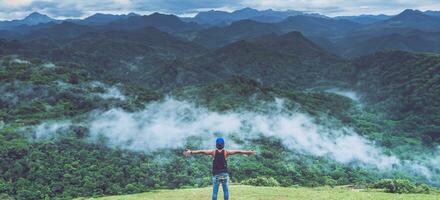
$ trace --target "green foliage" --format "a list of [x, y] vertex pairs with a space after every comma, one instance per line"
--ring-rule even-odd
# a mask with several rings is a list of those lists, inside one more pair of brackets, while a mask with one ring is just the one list
[[268, 177], [255, 177], [257, 178], [248, 179], [241, 182], [241, 184], [257, 186], [263, 186], [274, 187], [278, 187], [280, 185], [278, 181], [272, 177], [266, 178]]
[[0, 194], [0, 199], [5, 200], [13, 200], [15, 199], [7, 194], [1, 193]]
[[[149, 153], [139, 152], [133, 152], [116, 148], [109, 148], [106, 143], [89, 143], [86, 138], [78, 137], [76, 131], [77, 127], [73, 127], [60, 137], [49, 141], [44, 140], [28, 143], [27, 139], [18, 133], [5, 130], [1, 131], [0, 147], [0, 171], [4, 180], [9, 180], [1, 182], [6, 193], [19, 199], [68, 198], [82, 196], [94, 196], [136, 193], [161, 188], [180, 188], [188, 186], [203, 187], [211, 184], [209, 177], [212, 159], [207, 156], [198, 155], [187, 158], [182, 156], [183, 149], [169, 150], [163, 150]], [[277, 138], [262, 138], [251, 142], [252, 146], [259, 148], [259, 155], [248, 157], [232, 157], [228, 159], [232, 182], [242, 182], [248, 180], [249, 184], [278, 185], [282, 186], [301, 185], [311, 186], [332, 185], [340, 185], [352, 183], [362, 183], [361, 177], [375, 177], [370, 173], [322, 158], [300, 155], [285, 148]], [[187, 144], [194, 148], [199, 148], [197, 144]]]
[[[105, 73], [102, 77], [96, 75], [101, 68], [92, 73], [81, 66], [70, 63], [58, 64], [52, 68], [43, 67], [42, 60], [34, 60], [30, 63], [1, 62], [0, 71], [1, 91], [16, 95], [19, 99], [0, 97], [0, 120], [5, 122], [0, 126], [0, 191], [19, 199], [47, 199], [60, 198], [69, 199], [80, 196], [95, 196], [134, 193], [162, 188], [203, 187], [211, 184], [209, 179], [211, 158], [199, 156], [185, 158], [181, 156], [182, 149], [162, 149], [157, 152], [136, 152], [108, 147], [105, 140], [89, 141], [87, 128], [79, 126], [72, 126], [58, 137], [50, 140], [31, 140], [20, 131], [23, 126], [34, 125], [49, 119], [80, 119], [87, 113], [95, 109], [123, 108], [128, 111], [135, 111], [143, 108], [148, 102], [164, 98], [165, 92], [147, 89], [151, 86], [129, 84], [143, 80], [131, 72], [127, 75]], [[404, 157], [424, 149], [427, 142], [437, 142], [438, 106], [438, 77], [435, 72], [439, 62], [437, 56], [392, 54], [390, 60], [386, 54], [373, 59], [358, 60], [358, 90], [369, 94], [364, 108], [358, 108], [353, 101], [339, 95], [313, 90], [301, 91], [277, 87], [268, 83], [241, 76], [235, 76], [226, 81], [221, 79], [211, 84], [195, 85], [185, 82], [191, 86], [174, 90], [173, 95], [185, 100], [192, 100], [197, 104], [215, 111], [224, 112], [246, 110], [257, 112], [271, 112], [277, 99], [283, 99], [286, 109], [306, 113], [317, 118], [317, 123], [331, 122], [334, 126], [347, 126], [383, 147], [385, 151]], [[290, 186], [294, 185], [311, 186], [365, 185], [394, 175], [390, 174], [384, 175], [374, 171], [335, 162], [327, 158], [300, 154], [285, 148], [278, 138], [260, 136], [245, 142], [235, 138], [235, 143], [258, 150], [259, 154], [251, 157], [232, 157], [228, 160], [232, 181], [251, 185], [274, 186]], [[415, 184], [407, 180], [381, 180], [373, 186], [395, 193], [427, 193], [433, 190], [429, 185]], [[116, 85], [127, 98], [126, 100], [100, 98], [99, 94], [105, 93], [105, 86], [91, 87], [87, 84], [93, 80]], [[153, 87], [161, 87], [169, 84], [166, 77], [155, 74], [158, 78], [149, 80]], [[309, 86], [307, 80], [299, 77], [307, 68], [298, 70], [298, 88]], [[172, 67], [166, 68], [167, 76], [175, 76], [179, 71]], [[186, 144], [191, 148], [202, 147], [198, 142]], [[98, 56], [98, 63], [106, 63], [106, 59]], [[246, 59], [252, 60], [251, 54]]]
[[72, 68], [73, 67], [68, 65], [64, 66], [57, 66], [56, 68], [52, 68], [44, 67], [44, 64], [20, 63], [13, 62], [7, 59], [11, 58], [5, 57], [7, 58], [3, 58], [2, 66], [0, 69], [0, 79], [2, 82], [21, 81], [29, 81], [35, 84], [47, 84], [55, 80], [67, 82], [69, 83], [76, 82], [76, 84], [80, 82], [89, 80], [90, 78], [87, 72], [83, 70]]
[[382, 179], [372, 184], [371, 188], [385, 189], [386, 192], [395, 193], [429, 193], [435, 191], [433, 188], [425, 184], [420, 184], [418, 185], [406, 179]]
[[435, 54], [420, 54], [397, 51], [391, 51], [387, 52], [382, 52], [360, 58], [356, 60], [357, 70], [355, 81], [359, 91], [363, 91], [371, 109], [378, 113], [383, 113], [386, 115], [382, 119], [392, 120], [392, 124], [390, 124], [394, 134], [416, 137], [426, 143], [440, 143], [440, 101], [437, 100], [440, 95], [440, 89], [439, 85], [440, 77], [439, 73], [440, 69], [440, 56]]
[[0, 194], [3, 193], [7, 193], [9, 190], [10, 185], [8, 184], [4, 181], [0, 179]]
[[195, 96], [200, 97], [194, 100], [194, 102], [214, 110], [222, 112], [223, 111], [246, 109], [259, 112], [271, 112], [267, 110], [262, 110], [262, 108], [268, 108], [267, 104], [273, 104], [276, 99], [286, 100], [284, 102], [286, 107], [291, 110], [298, 110], [316, 116], [328, 115], [329, 114], [333, 117], [337, 118], [344, 122], [350, 121], [350, 114], [354, 106], [352, 101], [345, 97], [329, 93], [317, 92], [310, 92], [290, 91], [274, 88], [257, 81], [244, 76], [236, 76], [226, 81], [219, 82], [196, 87], [187, 87], [177, 91], [173, 94], [183, 99], [191, 99]]
[[[150, 179], [154, 168], [145, 168], [144, 163], [149, 163], [149, 158], [141, 154], [134, 154], [129, 152], [117, 150], [112, 150], [78, 141], [70, 139], [65, 139], [58, 142], [38, 143], [30, 144], [27, 151], [14, 158], [11, 151], [17, 142], [6, 144], [10, 152], [1, 151], [3, 160], [0, 169], [4, 178], [12, 181], [7, 192], [15, 196], [19, 199], [43, 199], [44, 195], [51, 198], [58, 197], [70, 198], [82, 194], [89, 196], [107, 194], [118, 194], [121, 192], [128, 193], [146, 191], [155, 184]], [[5, 153], [9, 155], [7, 158]]]
[[24, 124], [36, 124], [48, 119], [56, 119], [72, 117], [80, 115], [95, 109], [106, 109], [114, 107], [121, 107], [127, 110], [133, 111], [144, 107], [146, 102], [159, 99], [163, 96], [156, 92], [148, 89], [126, 84], [119, 87], [123, 94], [129, 97], [124, 101], [113, 98], [101, 98], [100, 94], [106, 93], [107, 84], [97, 81], [92, 81], [89, 74], [74, 64], [70, 63], [62, 63], [48, 67], [40, 62], [30, 62], [19, 63], [13, 62], [12, 58], [6, 57], [2, 59], [0, 67], [1, 84], [0, 91], [9, 94], [0, 97], [0, 119], [8, 123], [18, 122]]

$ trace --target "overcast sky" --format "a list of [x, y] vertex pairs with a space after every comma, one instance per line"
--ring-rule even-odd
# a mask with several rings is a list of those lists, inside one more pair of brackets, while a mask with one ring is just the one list
[[200, 11], [204, 11], [213, 9], [218, 10], [231, 11], [246, 7], [250, 7], [258, 9], [267, 9], [284, 10], [288, 9], [318, 13], [330, 16], [372, 14], [396, 14], [407, 8], [425, 10], [440, 10], [440, 0], [0, 0], [0, 19], [13, 19], [22, 18], [32, 12], [37, 11], [48, 15], [55, 18], [82, 18], [98, 12], [119, 14], [120, 13], [136, 12], [142, 14], [147, 14], [155, 11], [175, 14], [183, 16], [190, 16]]

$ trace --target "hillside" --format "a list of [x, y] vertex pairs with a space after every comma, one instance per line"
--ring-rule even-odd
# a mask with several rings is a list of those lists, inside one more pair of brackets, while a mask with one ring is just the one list
[[[242, 115], [244, 121], [243, 128], [256, 117], [262, 119], [259, 123], [276, 125], [278, 121], [288, 120], [295, 125], [297, 118], [289, 118], [289, 112], [306, 113], [316, 119], [326, 119], [312, 122], [333, 129], [344, 124], [352, 126], [362, 134], [380, 143], [393, 144], [389, 147], [397, 152], [419, 151], [421, 155], [425, 149], [420, 145], [400, 144], [400, 138], [387, 133], [379, 119], [369, 118], [370, 114], [357, 110], [354, 102], [348, 98], [331, 93], [291, 91], [281, 90], [244, 77], [234, 77], [230, 80], [217, 82], [200, 86], [195, 85], [182, 88], [174, 94], [177, 102], [167, 100], [148, 90], [122, 85], [113, 89], [105, 84], [96, 84], [92, 76], [65, 67], [36, 61], [30, 62], [13, 58], [2, 60], [2, 68], [0, 72], [3, 82], [2, 90], [8, 94], [0, 102], [7, 107], [1, 110], [2, 121], [6, 123], [2, 130], [2, 154], [5, 158], [0, 166], [6, 180], [13, 180], [12, 184], [2, 181], [7, 191], [22, 199], [39, 198], [43, 195], [54, 197], [71, 197], [138, 192], [160, 187], [173, 188], [189, 185], [205, 186], [209, 184], [205, 174], [209, 174], [209, 158], [185, 159], [181, 156], [181, 146], [160, 152], [155, 149], [168, 146], [167, 140], [160, 140], [157, 147], [152, 146], [148, 152], [138, 152], [139, 148], [149, 148], [144, 139], [137, 139], [138, 143], [133, 141], [138, 135], [132, 135], [131, 129], [118, 126], [134, 123], [134, 127], [153, 127], [161, 125], [142, 120], [120, 122], [121, 119], [134, 119], [146, 115], [162, 120], [173, 121], [169, 126], [185, 126], [194, 131], [194, 135], [172, 129], [168, 134], [181, 134], [185, 137], [194, 138], [185, 145], [195, 148], [203, 146], [203, 133], [206, 129], [197, 124], [206, 124], [209, 129], [216, 124], [236, 115]], [[345, 150], [331, 144], [338, 131], [329, 136], [322, 132], [323, 142], [318, 149], [300, 141], [293, 146], [285, 141], [295, 141], [293, 137], [286, 135], [281, 138], [268, 136], [256, 137], [259, 130], [250, 130], [254, 133], [250, 135], [236, 134], [230, 141], [249, 147], [257, 147], [260, 154], [254, 158], [236, 158], [231, 161], [231, 170], [234, 174], [234, 181], [240, 182], [256, 176], [272, 176], [282, 185], [288, 186], [294, 183], [307, 186], [355, 184], [364, 185], [392, 175], [376, 173], [374, 165], [380, 166], [381, 159], [391, 159], [377, 150], [370, 150], [379, 160], [355, 152], [346, 158], [336, 156]], [[103, 139], [90, 144], [90, 139], [95, 137], [99, 131], [113, 141], [113, 144]], [[373, 168], [359, 168], [349, 163], [365, 162]], [[277, 99], [284, 99], [285, 111], [276, 105]], [[342, 138], [338, 141], [342, 146], [350, 145], [350, 141]], [[57, 187], [63, 188], [42, 193], [33, 193], [34, 190], [43, 191]], [[192, 120], [188, 122], [179, 117], [174, 118], [174, 114], [183, 115]], [[152, 104], [158, 106], [159, 110], [142, 103], [158, 101]], [[373, 137], [376, 131], [383, 132], [382, 139]], [[164, 134], [161, 130], [151, 132], [154, 137]], [[311, 139], [320, 135], [312, 129], [310, 133]], [[226, 116], [213, 121], [203, 121], [216, 116]], [[366, 148], [374, 148], [367, 143], [355, 143]], [[108, 119], [110, 123], [105, 126], [96, 126], [101, 123], [107, 123], [100, 119]], [[66, 163], [71, 163], [67, 175], [64, 169]], [[177, 166], [187, 166], [179, 171], [172, 171]], [[396, 173], [407, 173], [406, 168], [396, 170]], [[195, 106], [181, 102], [192, 100]], [[423, 182], [423, 176], [417, 176], [416, 180]], [[305, 126], [314, 126], [306, 119]], [[102, 113], [94, 109], [113, 111]], [[274, 134], [280, 134], [278, 128], [274, 128]], [[129, 136], [125, 139], [118, 137], [120, 134]], [[317, 152], [325, 151], [328, 158]], [[156, 160], [164, 161], [157, 164], [150, 164]], [[415, 140], [406, 135], [405, 140]], [[10, 91], [24, 91], [20, 93], [14, 92], [11, 96]], [[32, 125], [36, 125], [37, 129], [33, 132]], [[25, 142], [32, 137], [32, 143]], [[117, 125], [109, 129], [104, 127]], [[27, 100], [18, 102], [14, 99]], [[109, 148], [115, 145], [120, 148]], [[95, 162], [101, 159], [106, 161]], [[23, 131], [23, 126], [28, 128]], [[118, 130], [116, 134], [112, 130]]]
[[216, 25], [224, 23], [229, 23], [246, 19], [252, 19], [264, 22], [265, 21], [278, 21], [283, 19], [289, 16], [302, 15], [306, 15], [308, 14], [303, 12], [294, 10], [280, 11], [269, 9], [265, 10], [261, 10], [253, 9], [248, 7], [242, 9], [231, 12], [219, 11], [212, 10], [210, 11], [200, 12], [195, 16], [191, 18], [185, 18], [186, 21], [191, 21], [196, 22], [200, 24], [209, 24]]
[[[233, 185], [230, 189], [230, 198], [240, 200], [255, 200], [259, 199], [272, 200], [280, 199], [287, 200], [300, 199], [323, 200], [349, 200], [353, 199], [360, 200], [368, 200], [372, 199], [379, 200], [397, 199], [402, 200], [433, 200], [439, 197], [437, 194], [425, 195], [414, 195], [402, 194], [398, 195], [386, 193], [379, 191], [372, 191], [355, 189], [342, 187], [334, 188], [325, 187], [315, 188], [308, 188], [296, 187], [292, 188], [268, 187], [256, 187], [240, 185]], [[75, 200], [95, 199], [100, 200], [138, 200], [143, 199], [166, 200], [198, 200], [211, 198], [210, 197], [211, 188], [202, 188], [198, 189], [161, 190], [138, 194], [118, 196], [113, 196], [98, 198], [79, 198]], [[222, 199], [221, 191], [219, 198]]]
[[153, 74], [160, 74], [164, 79], [159, 80], [150, 78], [148, 82], [158, 87], [162, 86], [166, 88], [179, 87], [187, 85], [208, 83], [213, 81], [226, 80], [235, 75], [242, 75], [259, 80], [266, 84], [282, 87], [301, 88], [308, 88], [334, 84], [339, 85], [350, 73], [350, 63], [329, 53], [309, 40], [298, 32], [286, 33], [288, 34], [278, 35], [272, 34], [256, 38], [241, 40], [225, 46], [191, 58], [181, 60], [171, 64], [166, 68], [161, 68]]
[[382, 28], [406, 27], [410, 27], [416, 29], [428, 31], [437, 31], [440, 29], [440, 25], [439, 24], [440, 18], [433, 16], [428, 15], [418, 10], [415, 10], [407, 9], [397, 15], [390, 18], [382, 22], [378, 22], [376, 26]]
[[234, 22], [230, 25], [225, 27], [213, 27], [201, 30], [197, 32], [195, 38], [192, 40], [196, 43], [209, 48], [221, 47], [228, 44], [235, 42], [241, 39], [250, 38], [256, 37], [272, 33], [281, 33], [280, 29], [273, 24], [267, 23], [258, 22], [251, 20], [242, 20]]
[[355, 81], [358, 86], [358, 90], [366, 92], [365, 100], [371, 104], [373, 109], [385, 111], [399, 130], [397, 134], [403, 134], [416, 135], [426, 142], [439, 142], [440, 134], [439, 120], [440, 106], [438, 99], [440, 95], [440, 77], [438, 73], [440, 70], [440, 56], [436, 54], [416, 54], [398, 51], [390, 51], [386, 52], [381, 52], [368, 56], [360, 58], [356, 60], [357, 71]]
[[339, 35], [344, 34], [357, 29], [361, 25], [351, 21], [340, 19], [322, 18], [318, 17], [297, 15], [299, 16], [295, 16], [289, 17], [275, 24], [279, 27], [279, 28], [286, 32], [295, 31], [299, 31], [308, 36], [322, 36], [327, 38], [331, 38]]
[[[87, 26], [64, 23], [48, 29], [39, 29], [40, 33], [34, 36], [42, 36], [31, 40], [6, 40], [0, 43], [1, 48], [0, 55], [6, 55], [17, 54], [29, 58], [27, 59], [38, 58], [44, 60], [49, 60], [55, 62], [72, 62], [72, 61], [95, 76], [109, 80], [120, 81], [127, 81], [138, 84], [141, 80], [145, 80], [145, 74], [170, 62], [178, 58], [183, 58], [189, 56], [197, 55], [205, 49], [196, 44], [185, 41], [155, 28], [149, 27], [141, 29], [126, 31], [93, 31], [89, 32]], [[73, 28], [66, 32], [60, 36], [57, 32], [65, 30], [66, 26]], [[58, 37], [51, 37], [54, 33]], [[125, 74], [125, 77], [121, 77], [120, 74]]]
[[371, 54], [375, 52], [387, 50], [400, 50], [414, 52], [440, 52], [440, 32], [432, 32], [412, 31], [412, 32], [400, 34], [398, 33], [370, 38], [360, 42], [351, 44], [349, 48], [347, 48], [339, 53], [348, 57], [354, 57], [366, 55]]
[[170, 33], [181, 32], [187, 30], [194, 29], [198, 29], [199, 25], [195, 23], [190, 23], [184, 22], [174, 15], [161, 14], [161, 13], [156, 12], [149, 15], [141, 15], [143, 16], [134, 15], [124, 18], [113, 21], [103, 27], [103, 29], [110, 30], [131, 30], [142, 29], [148, 27], [154, 27], [162, 31]]
[[[245, 8], [234, 12], [214, 11], [201, 12], [194, 17], [184, 17], [180, 18], [174, 15], [155, 13], [147, 15], [141, 15], [133, 13], [119, 15], [98, 13], [82, 20], [78, 19], [54, 20], [42, 14], [34, 13], [21, 20], [0, 21], [0, 29], [3, 25], [5, 29], [0, 30], [0, 37], [11, 39], [26, 39], [44, 36], [47, 31], [49, 38], [56, 39], [77, 36], [83, 32], [134, 30], [142, 29], [148, 27], [153, 27], [188, 41], [191, 41], [207, 48], [218, 48], [242, 39], [257, 37], [272, 33], [281, 34], [297, 30], [334, 54], [350, 58], [384, 49], [391, 49], [415, 51], [437, 52], [435, 34], [440, 31], [439, 18], [434, 11], [423, 11], [407, 9], [394, 16], [380, 15], [340, 16], [332, 18], [317, 14], [290, 10], [285, 11], [267, 10], [258, 10], [250, 8]], [[75, 29], [74, 25], [86, 25], [88, 28]]]
[[0, 30], [8, 30], [12, 29], [25, 25], [36, 25], [51, 22], [57, 21], [56, 20], [49, 17], [47, 15], [41, 14], [37, 12], [32, 12], [26, 17], [22, 19], [13, 20], [9, 21], [0, 21]]
[[[260, 154], [255, 157], [233, 158], [230, 171], [234, 173], [234, 181], [239, 182], [260, 176], [271, 176], [285, 187], [297, 184], [304, 186], [339, 185], [352, 184], [364, 186], [385, 178], [405, 178], [420, 183], [438, 184], [440, 180], [423, 172], [436, 173], [437, 113], [424, 111], [438, 109], [435, 99], [437, 83], [436, 71], [438, 56], [403, 52], [386, 52], [360, 58], [351, 64], [323, 50], [296, 32], [283, 35], [270, 35], [238, 42], [204, 54], [180, 60], [179, 68], [166, 67], [162, 73], [151, 71], [150, 80], [164, 80], [157, 85], [132, 85], [135, 76], [126, 76], [118, 82], [98, 76], [95, 72], [76, 64], [36, 59], [28, 60], [16, 56], [4, 57], [1, 62], [0, 75], [5, 96], [1, 98], [0, 118], [2, 122], [1, 137], [3, 161], [0, 168], [4, 175], [0, 180], [5, 192], [21, 199], [40, 198], [44, 196], [70, 198], [81, 196], [105, 195], [146, 191], [151, 189], [209, 185], [209, 158], [186, 159], [181, 156], [182, 147], [206, 148], [206, 142], [219, 130], [230, 136], [230, 141], [245, 148], [257, 148]], [[114, 38], [108, 42], [141, 40], [155, 48], [157, 40], [135, 32], [107, 32], [99, 34], [83, 35], [86, 40]], [[362, 101], [323, 91], [339, 85], [343, 89], [353, 85], [352, 89], [358, 91]], [[168, 124], [167, 134], [172, 138], [163, 138], [162, 124], [165, 120]], [[168, 85], [170, 93], [148, 90], [148, 86], [165, 89]], [[151, 28], [152, 33], [160, 33], [157, 38], [170, 38], [168, 34]], [[75, 42], [77, 54], [82, 45], [96, 46], [88, 42]], [[344, 147], [354, 148], [352, 144], [364, 150], [349, 152]], [[293, 86], [287, 87], [276, 83], [280, 80]], [[11, 49], [17, 43], [2, 43]], [[407, 105], [423, 105], [429, 103], [432, 107], [419, 107]], [[179, 171], [172, 171], [177, 166], [187, 166]], [[183, 143], [169, 143], [178, 137]], [[146, 115], [158, 120], [144, 120]], [[148, 143], [152, 139], [158, 141], [155, 145]], [[69, 162], [69, 173], [63, 170]], [[306, 131], [308, 139], [300, 139]], [[232, 128], [228, 127], [230, 120], [234, 121]], [[151, 164], [157, 160], [163, 160], [157, 164]]]

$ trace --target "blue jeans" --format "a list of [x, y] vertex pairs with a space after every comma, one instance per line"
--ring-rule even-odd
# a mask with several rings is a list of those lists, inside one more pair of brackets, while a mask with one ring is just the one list
[[222, 173], [212, 176], [213, 186], [212, 200], [217, 200], [217, 198], [219, 187], [220, 182], [222, 185], [224, 196], [224, 200], [228, 200], [229, 198], [228, 185], [229, 177], [228, 173]]

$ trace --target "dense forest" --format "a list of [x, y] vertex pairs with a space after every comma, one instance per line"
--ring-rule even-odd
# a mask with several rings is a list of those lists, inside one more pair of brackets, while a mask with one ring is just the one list
[[[205, 186], [211, 182], [206, 176], [210, 169], [210, 159], [201, 157], [186, 159], [180, 155], [184, 147], [167, 150], [162, 149], [152, 152], [133, 152], [122, 147], [110, 148], [105, 140], [90, 141], [88, 127], [81, 125], [80, 121], [85, 120], [84, 114], [94, 109], [108, 109], [119, 106], [128, 112], [144, 109], [146, 103], [164, 98], [160, 93], [145, 89], [127, 86], [119, 86], [126, 99], [115, 96], [106, 97], [105, 95], [110, 86], [93, 80], [88, 73], [80, 70], [72, 70], [71, 66], [53, 66], [37, 60], [27, 63], [17, 62], [17, 58], [3, 58], [2, 63], [2, 91], [22, 100], [13, 102], [10, 96], [2, 97], [2, 166], [2, 191], [22, 199], [35, 199], [59, 197], [69, 198], [80, 195], [84, 196], [107, 194], [119, 194], [145, 191], [156, 188], [173, 188], [185, 186]], [[391, 126], [374, 116], [376, 107], [372, 106], [370, 111], [358, 109], [356, 102], [346, 97], [324, 92], [314, 92], [289, 91], [266, 86], [258, 81], [238, 76], [228, 80], [200, 86], [191, 86], [177, 90], [172, 94], [179, 99], [196, 99], [196, 104], [218, 112], [225, 112], [244, 109], [249, 110], [261, 109], [260, 103], [270, 102], [277, 98], [282, 98], [288, 101], [288, 109], [306, 113], [317, 118], [324, 116], [356, 129], [359, 133], [363, 134], [404, 157], [412, 151], [426, 151], [425, 145], [435, 145], [435, 140], [422, 140], [430, 135], [393, 134], [401, 127], [397, 125]], [[300, 154], [284, 146], [280, 139], [262, 136], [245, 142], [240, 138], [230, 138], [235, 142], [249, 148], [257, 148], [260, 154], [256, 157], [231, 159], [231, 171], [234, 181], [239, 182], [258, 177], [273, 177], [282, 185], [287, 186], [295, 184], [308, 186], [353, 184], [364, 185], [386, 177], [413, 178], [408, 174], [382, 174], [366, 168], [342, 164], [325, 157]], [[34, 130], [25, 127], [31, 127], [49, 120], [61, 120], [71, 118], [78, 123], [56, 131], [57, 137], [40, 138]], [[201, 138], [191, 138], [185, 147], [202, 148]]]
[[[390, 192], [428, 193], [440, 186], [440, 55], [433, 53], [419, 53], [397, 50], [379, 51], [371, 54], [349, 59], [318, 40], [320, 30], [316, 30], [316, 23], [329, 23], [325, 32], [350, 37], [362, 33], [358, 23], [319, 18], [315, 16], [296, 16], [274, 23], [247, 20], [234, 22], [226, 26], [205, 26], [169, 15], [155, 14], [145, 16], [121, 16], [113, 22], [87, 21], [51, 22], [1, 31], [0, 54], [0, 199], [71, 199], [75, 197], [134, 193], [164, 188], [201, 187], [210, 185], [211, 158], [204, 156], [184, 157], [182, 153], [185, 148], [195, 149], [214, 148], [214, 137], [221, 136], [226, 138], [228, 148], [255, 149], [258, 153], [254, 157], [230, 157], [231, 181], [242, 184], [289, 186], [300, 185], [309, 187], [347, 185], [362, 188], [368, 187], [383, 188], [401, 184], [410, 189], [400, 191], [393, 187]], [[386, 29], [387, 21], [382, 21], [375, 29]], [[9, 34], [12, 30], [20, 34], [13, 37]], [[332, 36], [334, 44], [343, 43]]]

